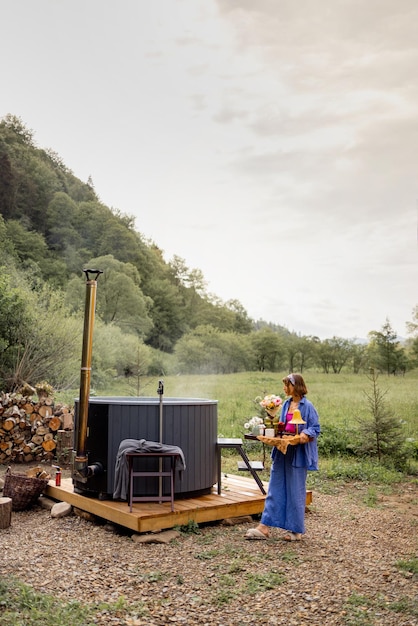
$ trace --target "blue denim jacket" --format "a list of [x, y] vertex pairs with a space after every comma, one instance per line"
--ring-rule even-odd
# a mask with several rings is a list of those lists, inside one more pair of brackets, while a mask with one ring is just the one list
[[[299, 433], [305, 433], [314, 439], [304, 444], [294, 446], [294, 456], [292, 465], [295, 467], [305, 467], [309, 470], [318, 470], [318, 458], [317, 437], [320, 432], [320, 427], [318, 414], [313, 404], [304, 396], [299, 403], [299, 408], [302, 419], [306, 422], [300, 430]], [[285, 423], [291, 400], [290, 396], [283, 404], [281, 412], [280, 421]], [[271, 454], [274, 461], [276, 454], [283, 454], [274, 447]]]

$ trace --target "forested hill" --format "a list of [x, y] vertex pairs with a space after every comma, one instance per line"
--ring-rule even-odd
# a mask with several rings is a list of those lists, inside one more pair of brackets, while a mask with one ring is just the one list
[[33, 132], [27, 129], [19, 118], [9, 115], [0, 122], [0, 211], [5, 223], [6, 233], [20, 268], [58, 288], [72, 293], [74, 307], [83, 269], [92, 264], [106, 271], [105, 280], [100, 281], [109, 288], [118, 286], [118, 301], [108, 296], [106, 305], [100, 301], [99, 313], [105, 322], [112, 322], [135, 331], [151, 346], [170, 352], [178, 339], [187, 331], [201, 324], [210, 324], [224, 331], [248, 333], [254, 326], [239, 301], [225, 303], [207, 293], [204, 277], [199, 270], [187, 268], [180, 255], [167, 264], [157, 244], [148, 241], [135, 229], [134, 218], [103, 205], [90, 182], [84, 183], [75, 177], [55, 152], [38, 148], [34, 141]]
[[165, 372], [224, 373], [247, 370], [300, 371], [312, 366], [335, 374], [348, 367], [355, 373], [373, 366], [390, 374], [416, 365], [418, 338], [406, 353], [388, 321], [380, 332], [373, 331], [368, 346], [337, 337], [321, 341], [316, 337], [306, 337], [262, 320], [254, 323], [238, 300], [224, 302], [208, 291], [201, 270], [187, 267], [180, 255], [166, 263], [157, 243], [145, 240], [131, 216], [105, 206], [100, 200], [91, 181], [84, 183], [74, 176], [55, 152], [36, 146], [33, 134], [18, 117], [8, 115], [0, 120], [0, 390], [15, 390], [25, 382], [34, 385], [44, 378], [57, 388], [69, 387], [77, 383], [83, 323], [85, 292], [84, 267], [103, 270], [98, 282], [93, 358], [93, 384], [101, 387], [120, 375], [136, 381], [138, 394], [140, 377], [145, 374], [159, 375]]

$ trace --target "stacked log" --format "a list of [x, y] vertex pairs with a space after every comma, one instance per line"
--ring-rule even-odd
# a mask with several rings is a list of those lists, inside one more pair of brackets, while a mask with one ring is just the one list
[[74, 446], [74, 430], [65, 430], [61, 429], [57, 431], [56, 444], [57, 444], [56, 451], [56, 464], [62, 468], [68, 468], [71, 466], [73, 450]]
[[15, 462], [28, 463], [34, 461], [52, 461], [56, 457], [57, 436], [59, 430], [72, 430], [74, 417], [73, 412], [68, 406], [59, 403], [55, 404], [52, 397], [41, 397], [36, 400], [18, 393], [0, 393], [0, 464]]

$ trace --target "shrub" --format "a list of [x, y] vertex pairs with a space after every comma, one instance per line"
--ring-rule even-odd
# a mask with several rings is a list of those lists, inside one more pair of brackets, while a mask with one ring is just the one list
[[318, 439], [318, 448], [320, 456], [323, 456], [354, 455], [353, 444], [355, 437], [355, 432], [352, 428], [332, 425], [323, 425], [321, 428], [321, 433]]

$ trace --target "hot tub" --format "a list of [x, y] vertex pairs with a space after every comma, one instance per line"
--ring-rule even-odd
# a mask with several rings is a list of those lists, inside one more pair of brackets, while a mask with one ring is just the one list
[[[78, 493], [103, 499], [112, 497], [114, 486], [116, 458], [120, 442], [125, 439], [144, 439], [179, 446], [184, 452], [186, 467], [180, 478], [176, 474], [175, 496], [188, 497], [209, 494], [217, 480], [217, 457], [216, 453], [217, 431], [217, 401], [206, 399], [164, 397], [162, 401], [157, 397], [90, 397], [88, 411], [86, 447], [89, 465], [100, 464], [103, 468], [103, 472], [88, 478], [85, 483], [73, 478], [74, 490]], [[151, 494], [155, 491], [158, 478], [148, 478], [135, 481], [135, 492], [138, 496]], [[77, 441], [78, 418], [78, 401], [75, 401], [75, 440]], [[169, 493], [168, 482], [163, 488], [163, 493]], [[147, 463], [158, 463], [158, 460], [146, 459]], [[160, 422], [162, 427], [160, 434]]]

